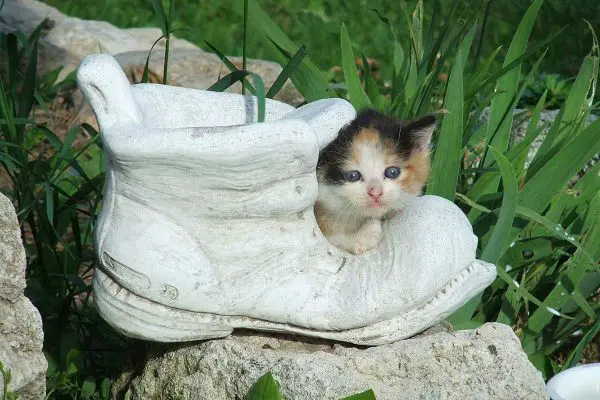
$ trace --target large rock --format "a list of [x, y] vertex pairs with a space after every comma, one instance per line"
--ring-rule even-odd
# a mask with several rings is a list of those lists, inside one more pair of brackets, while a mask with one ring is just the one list
[[[38, 311], [23, 293], [25, 286], [25, 253], [14, 207], [8, 198], [0, 194], [0, 360], [3, 364], [5, 370], [10, 370], [12, 377], [9, 390], [18, 393], [21, 400], [36, 399], [43, 399], [45, 395], [45, 377], [47, 366], [47, 362], [42, 352], [43, 340], [42, 321]], [[0, 377], [0, 394], [3, 390], [4, 382]]]
[[[21, 30], [27, 34], [31, 33], [44, 18], [48, 17], [50, 21], [46, 24], [39, 48], [39, 73], [43, 74], [63, 65], [60, 79], [77, 68], [81, 60], [87, 55], [101, 53], [117, 56], [122, 62], [127, 74], [131, 78], [142, 74], [131, 74], [132, 67], [139, 71], [143, 69], [149, 51], [153, 44], [162, 34], [158, 28], [139, 28], [121, 29], [107, 22], [81, 19], [64, 15], [60, 11], [41, 2], [33, 0], [7, 0], [0, 16], [0, 31], [5, 32]], [[229, 72], [215, 54], [205, 52], [190, 42], [172, 35], [170, 45], [169, 78], [170, 84], [202, 89], [207, 88]], [[281, 71], [281, 65], [272, 62], [257, 60], [249, 60], [248, 68], [262, 77], [269, 88]], [[151, 60], [150, 69], [154, 74], [162, 77], [165, 40], [163, 39], [155, 46]], [[278, 100], [292, 104], [302, 103], [303, 99], [291, 82], [287, 82], [277, 97]], [[237, 84], [228, 90], [240, 93], [241, 85]], [[232, 57], [232, 61], [241, 68], [241, 58]]]
[[298, 342], [289, 337], [269, 335], [237, 334], [225, 339], [208, 341], [197, 344], [179, 345], [148, 361], [142, 371], [120, 394], [129, 399], [196, 399], [227, 400], [244, 397], [254, 382], [267, 371], [271, 371], [280, 384], [284, 397], [290, 400], [337, 399], [372, 388], [379, 400], [416, 399], [495, 399], [524, 399], [528, 400], [547, 399], [542, 376], [527, 359], [516, 336], [507, 325], [489, 323], [475, 330], [452, 332], [429, 332], [414, 338], [383, 346], [360, 349], [322, 342]]

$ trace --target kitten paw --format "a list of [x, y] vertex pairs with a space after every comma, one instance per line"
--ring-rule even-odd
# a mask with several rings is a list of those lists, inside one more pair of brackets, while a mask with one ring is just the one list
[[356, 235], [354, 244], [350, 250], [350, 252], [356, 255], [361, 254], [377, 246], [381, 239], [383, 234], [382, 225], [379, 220], [372, 220], [364, 224]]

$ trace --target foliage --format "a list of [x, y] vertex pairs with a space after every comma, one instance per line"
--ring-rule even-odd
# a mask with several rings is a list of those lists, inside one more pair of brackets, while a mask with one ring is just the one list
[[[598, 223], [600, 208], [600, 164], [582, 173], [582, 168], [600, 149], [600, 121], [587, 126], [583, 123], [591, 112], [598, 78], [598, 45], [594, 35], [575, 81], [564, 86], [547, 79], [546, 85], [556, 91], [545, 90], [533, 111], [528, 111], [532, 122], [522, 143], [514, 142], [511, 132], [515, 108], [536, 76], [552, 37], [544, 42], [531, 44], [530, 35], [544, 0], [535, 0], [526, 11], [505, 54], [497, 51], [480, 61], [471, 50], [479, 22], [485, 19], [485, 9], [477, 9], [461, 24], [452, 24], [460, 2], [456, 0], [449, 16], [434, 10], [429, 25], [424, 18], [424, 3], [420, 0], [412, 10], [403, 9], [403, 24], [395, 25], [383, 14], [378, 15], [393, 40], [393, 52], [387, 61], [393, 71], [376, 82], [365, 61], [360, 72], [351, 60], [362, 54], [351, 43], [351, 32], [342, 25], [340, 36], [344, 80], [335, 85], [336, 92], [347, 98], [358, 108], [372, 106], [400, 118], [413, 118], [428, 112], [440, 113], [441, 124], [433, 154], [433, 172], [426, 192], [456, 200], [467, 214], [479, 239], [478, 257], [497, 265], [498, 278], [491, 286], [453, 315], [449, 320], [459, 328], [476, 327], [487, 321], [503, 322], [513, 326], [531, 360], [547, 377], [577, 362], [581, 354], [580, 337], [584, 335], [587, 344], [591, 339], [587, 332], [598, 332], [599, 303], [594, 300], [600, 286], [600, 230]], [[558, 114], [534, 159], [526, 165], [526, 156], [531, 144], [542, 130], [536, 123], [547, 99], [557, 93], [565, 97]], [[283, 32], [267, 28], [273, 23], [265, 14], [255, 13], [254, 26], [266, 47], [272, 42], [292, 53], [297, 48]], [[303, 93], [316, 93], [314, 87], [306, 87], [304, 81], [322, 82], [321, 76], [308, 77], [292, 74], [295, 85]], [[408, 42], [400, 41], [399, 26], [405, 28], [410, 38]], [[570, 353], [569, 363], [560, 363], [559, 356], [565, 349]], [[331, 96], [328, 86], [317, 91], [324, 97]], [[478, 123], [485, 110], [489, 110], [488, 122]], [[274, 57], [282, 57], [280, 49], [271, 47]], [[577, 173], [579, 178], [574, 186], [568, 183]], [[525, 62], [532, 65], [527, 74], [523, 74]], [[503, 66], [498, 72], [491, 69], [495, 63]], [[308, 55], [303, 62], [311, 62]]]
[[[284, 398], [280, 392], [278, 383], [270, 372], [267, 372], [256, 382], [250, 390], [244, 400], [284, 400]], [[375, 400], [376, 398], [374, 393], [371, 389], [370, 390], [346, 397], [340, 400]]]
[[541, 73], [534, 79], [530, 81], [520, 101], [520, 105], [525, 106], [535, 105], [544, 93], [547, 92], [547, 101], [545, 105], [545, 109], [557, 109], [563, 104], [572, 88], [572, 79], [567, 79], [558, 74]]
[[[305, 44], [313, 61], [323, 69], [338, 64], [342, 54], [338, 46], [340, 25], [343, 21], [352, 35], [354, 44], [375, 59], [385, 60], [393, 44], [385, 26], [378, 24], [378, 16], [370, 9], [376, 9], [386, 13], [394, 26], [402, 26], [404, 17], [401, 12], [395, 12], [401, 3], [393, 0], [261, 0], [262, 7], [289, 36], [295, 42]], [[567, 76], [576, 75], [581, 58], [587, 53], [590, 36], [584, 18], [594, 26], [600, 26], [600, 3], [592, 0], [547, 0], [546, 5], [541, 11], [534, 28], [532, 41], [541, 41], [564, 26], [568, 28], [557, 40], [556, 45], [551, 48], [542, 70]], [[233, 10], [242, 10], [242, 2], [233, 0], [212, 1], [204, 0], [177, 0], [173, 18], [181, 26], [186, 28], [177, 34], [202, 47], [205, 41], [216, 44], [227, 54], [242, 54], [243, 22]], [[43, 0], [68, 14], [83, 18], [105, 20], [121, 27], [135, 27], [153, 25], [154, 21], [152, 4], [147, 0], [104, 0], [96, 2], [83, 2], [79, 0]], [[489, 14], [485, 26], [481, 51], [482, 57], [486, 57], [498, 47], [510, 42], [514, 28], [519, 22], [531, 0], [511, 0], [499, 1], [477, 0], [476, 7], [489, 7]], [[260, 41], [249, 36], [248, 53], [258, 58], [268, 58], [269, 54]], [[473, 1], [462, 0], [458, 6], [458, 12], [452, 22], [457, 25], [468, 14]], [[435, 1], [425, 1], [424, 22], [430, 23]], [[441, 15], [447, 15], [453, 0], [441, 0]], [[400, 29], [399, 34], [402, 42], [408, 39], [408, 32]], [[404, 0], [407, 8], [413, 8], [418, 0]], [[479, 48], [479, 34], [475, 44]]]
[[[20, 31], [1, 36], [0, 51], [6, 61], [0, 80], [0, 165], [11, 182], [2, 190], [14, 201], [27, 255], [27, 283], [26, 294], [41, 313], [45, 336], [44, 351], [49, 364], [47, 376], [48, 398], [108, 399], [111, 376], [123, 366], [123, 354], [133, 343], [113, 331], [89, 304], [92, 274], [97, 262], [93, 249], [93, 228], [102, 204], [102, 190], [104, 182], [104, 163], [100, 135], [88, 124], [72, 126], [61, 138], [44, 123], [37, 122], [37, 112], [51, 113], [47, 103], [66, 90], [72, 90], [76, 84], [73, 73], [58, 81], [62, 67], [40, 77], [36, 76], [39, 38], [45, 21], [28, 37]], [[222, 91], [246, 76], [251, 76], [253, 84], [248, 83], [249, 89], [258, 96], [259, 122], [264, 118], [266, 97], [276, 95], [302, 57], [301, 52], [281, 74], [267, 94], [261, 77], [249, 71], [234, 71], [214, 84], [209, 90]], [[158, 13], [165, 16], [163, 36], [167, 37], [171, 25], [170, 14], [164, 12], [162, 3], [156, 2]], [[88, 138], [86, 145], [75, 145], [76, 138], [86, 134]]]
[[[600, 246], [600, 163], [583, 173], [580, 168], [600, 150], [600, 121], [586, 127], [583, 123], [591, 111], [598, 75], [598, 49], [595, 37], [574, 81], [568, 83], [548, 75], [540, 83], [540, 68], [549, 53], [548, 41], [531, 41], [531, 35], [545, 9], [542, 0], [535, 0], [523, 18], [507, 50], [486, 42], [482, 26], [493, 10], [479, 2], [466, 7], [466, 1], [432, 2], [414, 1], [388, 17], [384, 3], [359, 2], [364, 13], [340, 6], [337, 16], [317, 0], [298, 16], [324, 22], [319, 46], [297, 46], [280, 27], [293, 34], [295, 19], [277, 25], [255, 0], [246, 0], [247, 9], [233, 6], [222, 16], [224, 5], [213, 3], [202, 10], [204, 14], [216, 10], [216, 15], [245, 22], [248, 40], [241, 43], [252, 56], [278, 59], [285, 68], [269, 91], [256, 73], [235, 67], [224, 54], [236, 51], [240, 35], [218, 33], [219, 50], [208, 35], [206, 45], [216, 52], [231, 72], [213, 85], [210, 90], [223, 90], [241, 79], [249, 92], [258, 96], [260, 113], [264, 115], [265, 97], [273, 97], [289, 77], [308, 101], [340, 95], [358, 106], [372, 106], [400, 118], [413, 118], [429, 112], [439, 113], [441, 124], [435, 140], [433, 170], [427, 192], [455, 200], [466, 212], [479, 239], [478, 257], [497, 264], [499, 279], [450, 318], [457, 328], [475, 327], [489, 320], [512, 324], [532, 362], [548, 377], [580, 360], [582, 350], [600, 330], [598, 301]], [[44, 351], [49, 362], [48, 378], [49, 398], [107, 398], [111, 379], [123, 362], [122, 353], [133, 344], [113, 331], [89, 304], [91, 272], [96, 265], [92, 236], [95, 218], [101, 208], [104, 177], [102, 147], [98, 133], [90, 125], [72, 126], [63, 138], [35, 119], [38, 110], [49, 112], [48, 101], [74, 85], [73, 74], [58, 82], [59, 69], [39, 79], [36, 75], [39, 27], [28, 38], [20, 32], [1, 36], [1, 49], [5, 63], [0, 81], [0, 164], [10, 179], [10, 187], [2, 188], [15, 202], [27, 254], [27, 294], [42, 314], [45, 336]], [[142, 10], [153, 7], [164, 37], [175, 31], [173, 20], [195, 28], [203, 24], [186, 23], [186, 18], [198, 15], [194, 4], [183, 1], [166, 12], [161, 1], [135, 0], [141, 4], [137, 23], [145, 23]], [[527, 150], [540, 133], [536, 123], [543, 108], [550, 106], [561, 108], [533, 162], [526, 163]], [[523, 142], [513, 142], [510, 133], [515, 106], [535, 102], [535, 108], [527, 112], [532, 121]], [[342, 77], [333, 84], [316, 63], [341, 64]], [[371, 54], [382, 60], [382, 69], [376, 73], [366, 57]], [[84, 132], [89, 139], [85, 145], [77, 147], [74, 140]], [[486, 109], [491, 113], [487, 124], [478, 122]], [[290, 10], [298, 6], [285, 3], [272, 8]], [[578, 172], [580, 177], [575, 185], [567, 183]], [[236, 32], [237, 25], [219, 24]], [[313, 48], [327, 48], [326, 52], [309, 52]], [[328, 51], [334, 39], [338, 50]], [[168, 62], [162, 76], [167, 83]], [[567, 350], [568, 360], [558, 357]], [[103, 11], [116, 9], [101, 4]], [[85, 5], [91, 12], [97, 5]]]
[[1, 400], [16, 400], [20, 397], [12, 391], [10, 391], [8, 387], [12, 380], [12, 376], [11, 371], [6, 369], [0, 360], [0, 375], [2, 378], [2, 385], [3, 387]]
[[[92, 246], [92, 228], [101, 202], [104, 177], [101, 144], [97, 132], [89, 125], [71, 127], [64, 137], [59, 137], [44, 123], [36, 122], [38, 111], [49, 113], [47, 101], [53, 98], [65, 88], [74, 86], [73, 74], [58, 82], [58, 69], [37, 80], [36, 74], [39, 39], [44, 22], [28, 37], [21, 32], [2, 35], [0, 51], [6, 61], [0, 81], [0, 163], [11, 184], [2, 189], [12, 198], [18, 212], [18, 217], [27, 257], [27, 283], [26, 294], [40, 311], [45, 335], [44, 352], [50, 365], [48, 376], [49, 394], [56, 398], [93, 398], [91, 387], [106, 385], [103, 380], [110, 370], [110, 365], [123, 361], [120, 353], [127, 341], [115, 334], [88, 304], [89, 299], [91, 272], [96, 264]], [[78, 147], [74, 145], [76, 137], [84, 132], [90, 136], [87, 144]]]

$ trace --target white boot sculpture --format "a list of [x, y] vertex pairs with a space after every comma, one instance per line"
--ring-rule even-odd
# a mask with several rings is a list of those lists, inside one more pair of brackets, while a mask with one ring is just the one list
[[96, 269], [93, 284], [95, 304], [104, 319], [127, 336], [161, 342], [184, 341], [224, 337], [237, 328], [294, 333], [366, 345], [379, 345], [411, 336], [444, 319], [495, 280], [495, 266], [475, 259], [477, 240], [465, 215], [451, 202], [435, 196], [422, 196], [385, 225], [384, 240], [374, 249], [356, 257], [329, 244], [318, 227], [312, 210], [317, 194], [316, 166], [319, 150], [334, 139], [339, 129], [356, 115], [351, 104], [338, 98], [317, 101], [298, 108], [268, 99], [265, 123], [256, 123], [257, 109], [255, 97], [152, 84], [131, 85], [115, 59], [108, 55], [92, 55], [82, 61], [76, 79], [95, 112], [100, 127], [106, 159], [106, 176], [103, 206], [95, 231], [95, 246], [102, 265]]

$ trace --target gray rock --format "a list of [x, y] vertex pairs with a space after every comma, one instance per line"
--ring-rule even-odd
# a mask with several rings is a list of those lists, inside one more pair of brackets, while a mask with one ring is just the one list
[[56, 24], [63, 22], [67, 17], [56, 9], [38, 1], [22, 0], [6, 0], [0, 16], [0, 32], [8, 33], [18, 29], [22, 30], [25, 34], [30, 34], [44, 18], [48, 18]]
[[[8, 390], [18, 393], [22, 400], [35, 399], [43, 399], [45, 395], [45, 377], [47, 366], [47, 362], [42, 352], [43, 340], [42, 321], [38, 311], [23, 293], [25, 286], [25, 253], [21, 240], [21, 236], [14, 207], [8, 198], [0, 194], [0, 360], [4, 366], [5, 370], [10, 370], [13, 377]], [[4, 387], [4, 382], [0, 378], [0, 394]]]
[[0, 194], [0, 300], [13, 302], [23, 296], [23, 292], [26, 286], [25, 276], [26, 260], [25, 251], [21, 239], [21, 233], [13, 204], [4, 195]]
[[389, 345], [361, 349], [328, 343], [324, 341], [300, 342], [291, 337], [269, 335], [237, 334], [225, 339], [177, 346], [151, 359], [121, 394], [127, 399], [195, 399], [228, 400], [244, 397], [255, 381], [267, 371], [271, 371], [280, 384], [281, 390], [286, 399], [337, 399], [372, 388], [378, 399], [495, 399], [548, 399], [541, 374], [529, 362], [512, 330], [506, 325], [491, 323], [474, 330], [451, 332], [434, 330], [423, 335]]
[[[162, 36], [162, 32], [159, 28], [147, 27], [138, 27], [134, 28], [128, 28], [123, 30], [125, 32], [136, 40], [139, 45], [138, 49], [145, 49], [149, 51], [156, 40]], [[170, 49], [199, 49], [196, 45], [184, 39], [179, 38], [173, 35], [170, 40]], [[166, 40], [161, 38], [156, 44], [154, 48], [155, 51], [164, 51]]]
[[112, 54], [139, 48], [136, 39], [125, 32], [106, 22], [100, 21], [88, 21], [77, 18], [68, 17], [56, 9], [45, 4], [34, 0], [7, 0], [5, 6], [0, 15], [0, 26], [4, 32], [19, 30], [29, 34], [46, 18], [50, 19], [39, 46], [39, 73], [43, 74], [60, 66], [64, 66], [62, 77], [72, 70], [76, 69], [81, 59], [87, 54], [105, 52]]
[[[169, 53], [168, 80], [169, 84], [191, 88], [206, 89], [230, 72], [217, 55], [205, 52], [197, 48], [174, 49]], [[119, 53], [115, 57], [132, 82], [136, 80], [131, 68], [136, 68], [140, 77], [148, 55], [147, 50]], [[275, 81], [282, 69], [280, 65], [273, 62], [249, 59], [247, 63], [247, 69], [259, 75], [263, 78], [266, 89], [270, 88]], [[294, 87], [292, 83], [288, 80], [274, 99], [291, 104], [299, 104], [303, 102], [303, 98]], [[159, 74], [162, 80], [162, 74], [164, 62], [164, 51], [154, 50], [150, 58], [149, 69]], [[228, 57], [237, 68], [242, 68], [242, 57]], [[241, 93], [241, 83], [236, 83], [226, 91], [237, 93]]]

